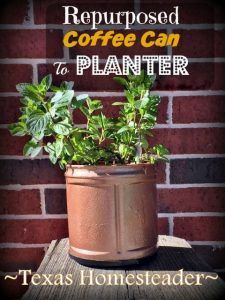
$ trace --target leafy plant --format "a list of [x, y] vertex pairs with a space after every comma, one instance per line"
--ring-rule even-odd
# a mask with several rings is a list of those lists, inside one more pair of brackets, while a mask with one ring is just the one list
[[[147, 76], [143, 70], [140, 75], [129, 75], [125, 78], [121, 77], [115, 77], [114, 79], [125, 87], [126, 102], [116, 102], [112, 104], [119, 106], [120, 114], [118, 118], [112, 119], [105, 116], [102, 111], [103, 105], [100, 100], [91, 100], [86, 93], [75, 97], [73, 89], [73, 82], [64, 82], [58, 87], [52, 85], [52, 75], [45, 76], [39, 84], [22, 83], [17, 85], [17, 89], [21, 95], [21, 115], [17, 123], [10, 124], [9, 128], [12, 135], [21, 136], [28, 135], [31, 139], [24, 145], [24, 155], [35, 157], [42, 151], [47, 152], [52, 163], [58, 163], [63, 170], [67, 164], [86, 164], [90, 165], [105, 164], [122, 164], [146, 162], [154, 163], [158, 160], [166, 160], [168, 150], [161, 144], [150, 147], [149, 140], [152, 135], [152, 130], [156, 123], [157, 108], [160, 101], [159, 96], [151, 95], [149, 91], [152, 87], [154, 82], [154, 76]], [[87, 120], [85, 129], [74, 125], [73, 118], [73, 111], [78, 109], [83, 113]]]

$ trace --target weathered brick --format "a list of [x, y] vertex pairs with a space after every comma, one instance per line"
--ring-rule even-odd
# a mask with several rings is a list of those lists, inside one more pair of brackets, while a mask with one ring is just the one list
[[4, 113], [0, 114], [0, 124], [7, 124], [15, 122], [17, 122], [20, 115], [19, 106], [20, 108], [20, 102], [18, 97], [1, 97], [0, 100], [0, 111], [4, 111]]
[[168, 219], [166, 218], [158, 218], [158, 233], [164, 235], [168, 235], [169, 233], [169, 226]]
[[67, 213], [66, 198], [66, 193], [65, 189], [45, 189], [45, 199], [46, 213], [51, 214], [65, 214]]
[[170, 182], [174, 184], [197, 183], [225, 183], [225, 158], [194, 158], [192, 159], [175, 159], [170, 161]]
[[6, 272], [18, 272], [19, 269], [31, 269], [32, 271], [36, 271], [40, 264], [44, 256], [44, 248], [1, 248], [0, 251], [1, 258], [0, 263], [0, 267], [1, 271]]
[[154, 138], [150, 138], [150, 141], [152, 144], [157, 143], [161, 143], [165, 145], [169, 149], [171, 154], [196, 153], [225, 153], [225, 140], [222, 138], [225, 134], [225, 128], [183, 128], [181, 129], [154, 129]]
[[27, 64], [28, 65], [22, 64], [4, 64], [0, 65], [0, 75], [1, 73], [0, 80], [0, 92], [15, 92], [16, 90], [15, 86], [19, 83], [23, 82], [32, 82], [32, 66]]
[[27, 159], [21, 160], [15, 160], [5, 159], [0, 161], [1, 166], [0, 171], [0, 184], [6, 185], [9, 184], [37, 184], [60, 183], [65, 183], [64, 178], [63, 171], [57, 166], [52, 165], [48, 159], [37, 159], [31, 160]]
[[156, 165], [156, 183], [158, 184], [165, 183], [166, 179], [166, 174], [165, 170], [166, 168], [166, 164], [163, 162], [158, 162]]
[[173, 48], [173, 55], [184, 55], [188, 57], [188, 58], [203, 57], [207, 57], [207, 58], [216, 56], [215, 55], [215, 49], [214, 45], [215, 35], [214, 30], [177, 30], [172, 32], [177, 33], [181, 34], [180, 35], [180, 40], [177, 46]]
[[64, 238], [68, 236], [67, 219], [48, 219], [32, 220], [26, 219], [28, 220], [0, 220], [0, 242], [5, 243], [9, 242], [10, 243], [50, 243], [54, 239], [59, 239]]
[[204, 188], [198, 187], [194, 188], [170, 189], [157, 189], [158, 206], [159, 212], [164, 213], [189, 212], [225, 212], [225, 188], [207, 187]]
[[198, 2], [188, 1], [183, 0], [182, 2], [174, 0], [154, 1], [151, 2], [151, 5], [149, 5], [149, 1], [145, 0], [141, 0], [143, 1], [140, 1], [140, 11], [144, 11], [144, 12], [148, 13], [151, 11], [157, 11], [155, 12], [166, 11], [168, 14], [169, 12], [174, 11], [173, 6], [178, 6], [179, 8], [179, 24], [192, 24], [213, 23], [214, 21], [214, 8], [212, 3], [207, 3], [203, 0], [199, 0]]
[[35, 23], [40, 24], [46, 23], [49, 24], [63, 24], [65, 19], [63, 5], [72, 5], [77, 7], [79, 11], [78, 14], [78, 19], [80, 15], [80, 12], [87, 11], [99, 11], [103, 12], [105, 11], [116, 12], [123, 11], [134, 10], [134, 5], [132, 0], [114, 0], [109, 2], [101, 0], [94, 1], [86, 0], [80, 0], [75, 2], [75, 4], [73, 0], [68, 0], [64, 3], [60, 0], [48, 0], [50, 1], [42, 0], [34, 0], [34, 5]]
[[215, 4], [215, 23], [225, 23], [225, 18], [224, 13], [225, 5], [223, 1], [217, 1]]
[[58, 30], [32, 30], [0, 30], [0, 44], [2, 45], [0, 49], [0, 58], [62, 58], [63, 54], [62, 31]]
[[224, 236], [225, 218], [223, 217], [177, 217], [175, 218], [174, 219], [174, 235], [191, 241], [217, 241], [224, 240]]
[[18, 191], [14, 190], [0, 190], [1, 198], [0, 214], [39, 214], [41, 213], [40, 198], [40, 191], [38, 190], [32, 189], [34, 190], [22, 190]]
[[196, 253], [214, 269], [218, 269], [223, 268], [225, 267], [225, 248], [223, 247], [218, 247], [199, 245], [194, 245], [191, 247], [193, 247]]
[[[85, 55], [89, 56], [94, 55], [98, 55], [100, 59], [102, 59], [106, 58], [110, 55], [116, 55], [118, 59], [119, 58], [120, 58], [124, 55], [128, 55], [132, 57], [133, 57], [138, 54], [139, 55], [166, 55], [167, 51], [166, 47], [158, 47], [154, 46], [146, 48], [141, 45], [141, 37], [144, 33], [148, 31], [149, 30], [132, 30], [132, 33], [135, 33], [136, 37], [136, 40], [134, 45], [130, 47], [120, 46], [121, 47], [117, 47], [111, 46], [113, 45], [109, 43], [106, 47], [99, 45], [101, 44], [97, 44], [97, 46], [92, 47], [90, 46], [82, 47], [78, 45], [75, 46], [70, 48], [70, 57], [75, 59], [77, 55]], [[120, 30], [115, 30], [115, 33], [122, 33], [126, 36], [127, 34], [131, 33], [130, 31]], [[85, 33], [89, 33], [91, 35], [95, 32], [91, 31], [85, 31]], [[156, 30], [156, 36], [160, 32]], [[103, 31], [107, 33], [107, 30]], [[162, 32], [164, 31], [159, 31]], [[80, 34], [83, 32], [79, 33]]]
[[173, 123], [193, 123], [197, 122], [201, 123], [214, 122], [225, 122], [225, 96], [195, 96], [191, 97], [174, 97], [173, 102]]
[[27, 21], [29, 21], [28, 12], [28, 8], [27, 1], [25, 0], [15, 0], [13, 1], [2, 1], [1, 6], [0, 24], [21, 24]]
[[[102, 101], [103, 107], [103, 112], [107, 117], [114, 118], [118, 117], [120, 108], [117, 106], [113, 106], [112, 103], [118, 101], [122, 102], [127, 100], [125, 98], [120, 96], [118, 97], [101, 97], [95, 96], [97, 97], [90, 97], [93, 98], [98, 99]], [[160, 124], [165, 124], [167, 120], [167, 116], [168, 98], [166, 97], [162, 97], [158, 109], [157, 118], [157, 122]], [[85, 124], [86, 120], [86, 118], [82, 113], [80, 110], [75, 110], [73, 115], [75, 124]]]
[[[215, 48], [215, 57], [225, 57], [225, 42], [224, 38], [223, 38], [225, 34], [225, 30], [216, 30], [215, 33], [215, 42], [214, 40]], [[225, 20], [224, 21], [225, 23]]]
[[28, 137], [24, 137], [12, 136], [9, 131], [8, 129], [0, 129], [0, 155], [22, 155], [23, 153], [23, 148], [25, 144], [29, 139]]
[[187, 67], [187, 71], [189, 72], [189, 76], [178, 75], [168, 76], [159, 76], [158, 80], [158, 84], [156, 85], [156, 89], [165, 90], [187, 90], [210, 89], [215, 90], [219, 89], [224, 90], [224, 82], [223, 78], [225, 77], [225, 63], [190, 63]]

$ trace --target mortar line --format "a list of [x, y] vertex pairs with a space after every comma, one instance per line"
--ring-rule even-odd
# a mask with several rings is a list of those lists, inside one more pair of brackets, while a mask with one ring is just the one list
[[169, 228], [169, 235], [172, 236], [173, 236], [174, 221], [173, 216], [169, 216], [168, 218]]
[[[58, 24], [32, 24], [29, 23], [25, 24], [6, 24], [0, 25], [1, 29], [7, 30], [16, 29], [28, 29], [26, 30], [48, 29], [63, 30], [65, 27], [68, 31], [70, 30], [83, 31], [87, 30], [91, 30], [92, 25], [76, 25], [70, 24], [72, 25]], [[184, 29], [185, 30], [207, 30], [211, 29], [218, 30], [224, 30], [225, 28], [225, 23], [207, 23], [193, 24], [189, 24], [185, 23], [187, 24], [154, 24], [154, 29], [157, 30], [164, 30], [168, 28], [172, 30]], [[101, 29], [104, 30], [110, 29], [113, 30], [124, 30], [125, 26], [125, 24], [121, 24], [123, 25], [101, 25]], [[144, 29], [149, 30], [149, 24], [133, 24], [135, 25], [130, 25], [130, 30], [142, 30]]]
[[[76, 64], [78, 60], [74, 58], [70, 58], [69, 52], [69, 48], [65, 47], [63, 47], [64, 55], [64, 57], [56, 58], [58, 57], [52, 58], [22, 58], [24, 57], [18, 58], [1, 58], [0, 61], [1, 64], [34, 64], [32, 63], [39, 64], [52, 64], [56, 62], [65, 62], [65, 58], [66, 59], [66, 63], [71, 64]], [[206, 63], [213, 63], [211, 64], [218, 63], [224, 63], [225, 61], [225, 57], [214, 57], [202, 58], [188, 57], [188, 62], [191, 63], [201, 63], [205, 62]], [[104, 58], [100, 58], [99, 61], [100, 65], [106, 64], [107, 60], [108, 59]], [[122, 58], [118, 58], [118, 62], [121, 64], [124, 60]], [[166, 54], [169, 55], [171, 54]]]
[[67, 219], [67, 214], [44, 214], [46, 215], [41, 214], [37, 215], [31, 214], [27, 214], [25, 215], [0, 215], [0, 220], [28, 220], [26, 219], [33, 220], [39, 220], [56, 219]]
[[[199, 97], [208, 96], [224, 96], [225, 94], [225, 90], [194, 90], [196, 91], [190, 90], [177, 90], [173, 91], [159, 90], [155, 90], [151, 92], [152, 95], [156, 95], [168, 97], [171, 96], [175, 97], [178, 96], [188, 97], [193, 96], [201, 96]], [[118, 96], [124, 96], [124, 92], [114, 91], [103, 91], [105, 90], [99, 91], [89, 91], [77, 90], [79, 91], [75, 91], [75, 95], [77, 95], [81, 93], [87, 93], [88, 91], [89, 96], [112, 97]], [[0, 92], [0, 97], [17, 97], [21, 95], [17, 92]]]
[[45, 200], [45, 196], [44, 189], [42, 186], [40, 189], [39, 187], [40, 195], [40, 199], [41, 211], [43, 216], [46, 216], [46, 211]]
[[225, 215], [225, 213], [223, 212], [202, 212], [197, 211], [193, 212], [183, 212], [165, 213], [158, 213], [158, 215], [160, 218], [169, 217], [167, 218], [171, 217], [174, 218], [174, 217], [178, 218], [183, 217], [181, 218], [188, 217], [224, 217]]
[[0, 248], [42, 248], [47, 247], [51, 244], [50, 243], [38, 244], [34, 244], [18, 243], [0, 243]]

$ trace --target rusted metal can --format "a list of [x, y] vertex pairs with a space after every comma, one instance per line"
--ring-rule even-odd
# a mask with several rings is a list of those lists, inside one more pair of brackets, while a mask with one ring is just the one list
[[72, 256], [87, 262], [101, 262], [117, 264], [128, 263], [145, 257], [151, 255], [156, 252], [157, 238], [157, 216], [156, 193], [155, 177], [154, 166], [147, 164], [133, 164], [121, 166], [117, 165], [113, 166], [91, 166], [69, 165], [65, 174], [66, 180], [69, 234], [70, 247], [68, 253]]

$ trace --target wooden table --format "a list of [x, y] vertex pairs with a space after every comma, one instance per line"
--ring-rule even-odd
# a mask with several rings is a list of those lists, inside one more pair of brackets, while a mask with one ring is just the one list
[[[69, 273], [73, 281], [72, 285], [47, 285], [43, 286], [39, 285], [31, 285], [22, 300], [33, 299], [31, 300], [39, 299], [43, 300], [52, 299], [61, 299], [90, 300], [94, 299], [99, 300], [117, 300], [130, 299], [134, 300], [155, 299], [188, 299], [208, 299], [213, 300], [225, 298], [225, 283], [220, 279], [216, 273], [212, 271], [208, 265], [197, 256], [192, 248], [185, 240], [178, 238], [166, 236], [159, 236], [158, 249], [157, 254], [150, 258], [144, 260], [141, 264], [130, 267], [105, 268], [103, 269], [91, 268], [80, 265], [75, 260], [70, 258], [67, 252], [68, 248], [68, 239], [64, 239], [52, 242], [37, 272], [39, 274], [54, 274], [50, 277], [55, 278], [55, 274], [62, 274], [63, 278]], [[198, 283], [196, 275], [203, 274], [200, 280], [201, 285], [177, 285], [173, 284], [169, 285], [169, 278], [174, 279], [174, 283], [183, 283], [180, 279], [182, 272], [185, 277], [188, 274], [192, 274], [187, 277], [187, 283]], [[124, 285], [110, 285], [109, 277], [113, 278], [117, 277], [117, 282]], [[140, 277], [145, 278], [144, 284], [140, 285], [135, 284], [128, 285], [135, 282], [139, 284], [143, 282], [137, 280], [138, 273]], [[88, 279], [83, 277], [85, 285], [81, 285], [82, 275], [89, 275]], [[89, 280], [92, 275], [94, 285], [86, 285], [92, 281]], [[149, 278], [155, 278], [146, 285], [146, 277], [150, 280]], [[105, 277], [107, 285], [96, 285], [103, 282]], [[127, 278], [128, 283], [121, 282]], [[163, 277], [166, 284], [163, 285]], [[44, 278], [42, 283], [46, 283]], [[110, 283], [116, 283], [114, 280]], [[98, 278], [97, 283], [94, 281]], [[180, 274], [175, 277], [176, 274]]]

